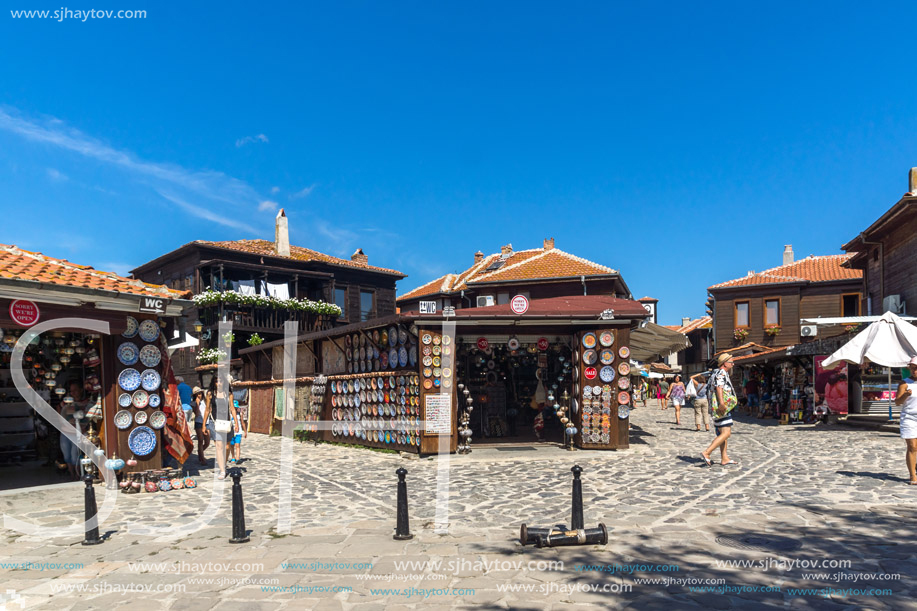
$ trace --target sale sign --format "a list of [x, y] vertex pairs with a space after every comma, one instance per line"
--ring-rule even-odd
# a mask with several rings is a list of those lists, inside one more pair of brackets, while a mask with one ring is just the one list
[[16, 300], [11, 303], [9, 310], [11, 319], [17, 324], [21, 326], [28, 327], [32, 326], [38, 322], [40, 315], [39, 307], [33, 302], [25, 300]]
[[591, 380], [595, 379], [597, 375], [597, 372], [596, 368], [592, 367], [588, 367], [584, 370], [584, 374], [587, 379]]
[[489, 343], [487, 339], [484, 337], [480, 337], [477, 341], [477, 345], [478, 349], [483, 351], [488, 349], [487, 348], [489, 347]]

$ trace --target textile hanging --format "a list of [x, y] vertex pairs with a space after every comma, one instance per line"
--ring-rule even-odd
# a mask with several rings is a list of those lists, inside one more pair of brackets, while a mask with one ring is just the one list
[[274, 390], [274, 396], [275, 418], [280, 419], [284, 419], [285, 410], [284, 407], [285, 403], [284, 390], [282, 387], [276, 387]]
[[164, 336], [160, 333], [163, 371], [163, 378], [166, 382], [163, 386], [163, 392], [164, 398], [162, 411], [167, 415], [166, 426], [162, 429], [164, 447], [174, 459], [183, 465], [193, 450], [193, 443], [188, 432], [187, 422], [181, 403], [174, 374]]
[[244, 295], [256, 295], [255, 280], [243, 280], [238, 282], [238, 292]]

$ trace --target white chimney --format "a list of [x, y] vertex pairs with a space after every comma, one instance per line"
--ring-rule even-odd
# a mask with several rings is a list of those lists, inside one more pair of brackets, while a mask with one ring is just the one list
[[917, 167], [910, 169], [909, 174], [909, 184], [908, 191], [907, 195], [917, 195]]
[[788, 265], [794, 263], [794, 253], [791, 245], [785, 245], [783, 253], [783, 265]]
[[290, 248], [288, 224], [288, 220], [282, 207], [276, 217], [275, 224], [275, 237], [274, 250], [276, 255], [285, 257], [289, 257], [291, 253]]
[[688, 317], [683, 317], [682, 320], [682, 327], [686, 327], [690, 322], [692, 320]]

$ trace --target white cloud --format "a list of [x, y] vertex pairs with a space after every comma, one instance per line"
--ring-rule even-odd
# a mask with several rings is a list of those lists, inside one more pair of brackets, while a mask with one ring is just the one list
[[280, 192], [281, 190], [282, 189], [278, 186], [275, 186], [271, 188], [271, 194], [276, 194]]
[[248, 144], [258, 142], [264, 143], [268, 143], [270, 141], [265, 134], [262, 133], [255, 136], [246, 136], [242, 138], [236, 140], [235, 147], [240, 148]]
[[277, 202], [266, 200], [261, 202], [258, 206], [258, 210], [263, 212], [268, 211], [276, 211], [279, 205]]
[[208, 221], [230, 227], [247, 231], [253, 233], [258, 232], [251, 226], [233, 219], [225, 215], [190, 203], [173, 194], [157, 191], [162, 197], [175, 204], [188, 213]]
[[317, 185], [314, 182], [313, 184], [291, 195], [290, 194], [290, 199], [299, 199], [307, 197], [310, 195]]
[[68, 176], [62, 173], [58, 170], [53, 168], [47, 168], [46, 172], [49, 178], [54, 181], [64, 181], [68, 180]]

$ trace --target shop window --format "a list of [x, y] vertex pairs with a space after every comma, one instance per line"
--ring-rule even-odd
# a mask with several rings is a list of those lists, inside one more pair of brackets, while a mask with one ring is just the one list
[[497, 293], [497, 305], [501, 305], [509, 303], [510, 298], [508, 292]]
[[347, 292], [346, 288], [334, 288], [334, 303], [341, 308], [342, 312], [340, 319], [347, 319]]
[[764, 303], [765, 318], [764, 323], [765, 327], [776, 326], [781, 326], [781, 303], [779, 298], [777, 299], [766, 299]]
[[373, 317], [374, 307], [374, 292], [368, 291], [360, 291], [360, 320], [365, 321], [369, 320]]
[[744, 301], [740, 302], [736, 301], [734, 307], [734, 328], [742, 328], [749, 327], [749, 301]]
[[845, 317], [860, 316], [860, 305], [861, 297], [859, 293], [847, 294], [842, 295], [842, 316]]

